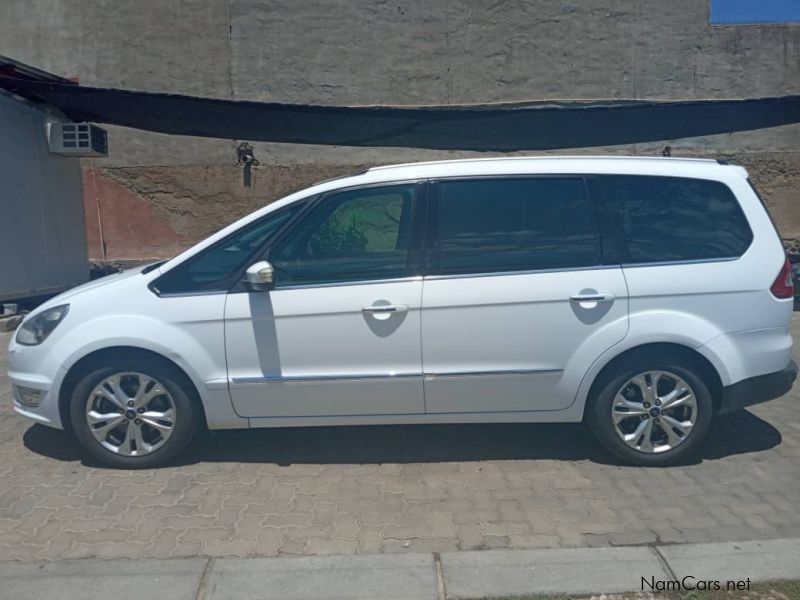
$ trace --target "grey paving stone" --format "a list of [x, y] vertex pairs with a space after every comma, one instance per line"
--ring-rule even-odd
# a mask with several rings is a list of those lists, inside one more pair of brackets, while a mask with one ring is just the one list
[[[407, 552], [595, 546], [647, 543], [723, 542], [800, 536], [800, 381], [786, 397], [717, 419], [697, 460], [665, 470], [621, 466], [603, 452], [583, 427], [567, 424], [514, 424], [369, 427], [227, 431], [197, 441], [177, 465], [134, 472], [100, 468], [86, 464], [76, 443], [65, 433], [29, 423], [13, 411], [6, 350], [11, 334], [0, 332], [0, 562], [75, 558], [231, 556], [297, 554]], [[795, 338], [800, 340], [800, 311], [792, 320]], [[800, 362], [800, 343], [794, 357]]]
[[261, 600], [424, 600], [436, 600], [436, 586], [434, 562], [432, 554], [403, 554], [399, 555], [364, 555], [317, 557], [229, 559], [217, 559], [209, 571], [204, 600], [240, 600], [254, 598]]
[[534, 550], [499, 550], [476, 552], [444, 553], [441, 556], [444, 581], [448, 598], [477, 598], [519, 595], [531, 593], [559, 593], [572, 594], [611, 593], [641, 590], [641, 577], [669, 578], [653, 550], [646, 547], [626, 547], [622, 548], [569, 548]]
[[16, 600], [39, 600], [56, 597], [60, 600], [141, 600], [151, 598], [168, 598], [172, 600], [193, 600], [207, 560], [198, 558], [162, 560], [150, 559], [126, 560], [70, 560], [48, 563], [6, 563], [0, 565], [0, 597]]
[[737, 581], [749, 578], [753, 581], [766, 581], [782, 579], [800, 579], [800, 539], [776, 539], [772, 540], [682, 545], [659, 547], [659, 550], [679, 580], [687, 576], [702, 580], [717, 580], [725, 584], [728, 580]]

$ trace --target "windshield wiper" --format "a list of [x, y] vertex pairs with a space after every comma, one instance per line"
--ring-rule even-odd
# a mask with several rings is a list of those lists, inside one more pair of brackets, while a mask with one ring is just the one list
[[164, 260], [148, 265], [141, 271], [142, 274], [146, 274], [156, 269], [165, 263], [168, 260]]

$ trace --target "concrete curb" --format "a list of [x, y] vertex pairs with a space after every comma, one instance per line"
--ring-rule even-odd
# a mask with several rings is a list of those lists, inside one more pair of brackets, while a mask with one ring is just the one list
[[44, 563], [0, 563], [0, 587], [3, 597], [26, 600], [56, 597], [65, 600], [168, 598], [176, 600], [246, 600], [252, 598], [290, 600], [428, 600], [469, 599], [539, 593], [590, 594], [645, 591], [670, 589], [681, 590], [675, 585], [697, 586], [700, 581], [718, 581], [724, 589], [729, 580], [739, 583], [800, 578], [800, 538], [730, 543], [522, 550], [500, 550], [431, 554], [425, 553], [264, 558], [75, 560]]
[[564, 548], [544, 550], [508, 550], [443, 554], [442, 558], [447, 599], [462, 599], [544, 593], [560, 593], [572, 595], [650, 591], [680, 590], [674, 582], [679, 582], [687, 591], [702, 581], [718, 581], [724, 589], [728, 581], [765, 581], [787, 579], [800, 579], [800, 538], [747, 542], [589, 548]]

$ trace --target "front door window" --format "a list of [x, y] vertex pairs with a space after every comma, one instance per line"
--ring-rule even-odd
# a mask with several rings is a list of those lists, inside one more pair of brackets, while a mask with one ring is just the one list
[[272, 251], [269, 258], [277, 274], [276, 281], [278, 288], [291, 285], [308, 285], [398, 278], [407, 275], [411, 232], [411, 219], [414, 185], [398, 185], [348, 191], [325, 198], [285, 240]]

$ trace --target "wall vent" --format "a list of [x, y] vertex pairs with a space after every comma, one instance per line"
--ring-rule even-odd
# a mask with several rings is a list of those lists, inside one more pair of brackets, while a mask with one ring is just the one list
[[49, 127], [49, 148], [51, 153], [75, 157], [100, 157], [108, 155], [107, 131], [102, 128], [89, 123], [50, 122]]

